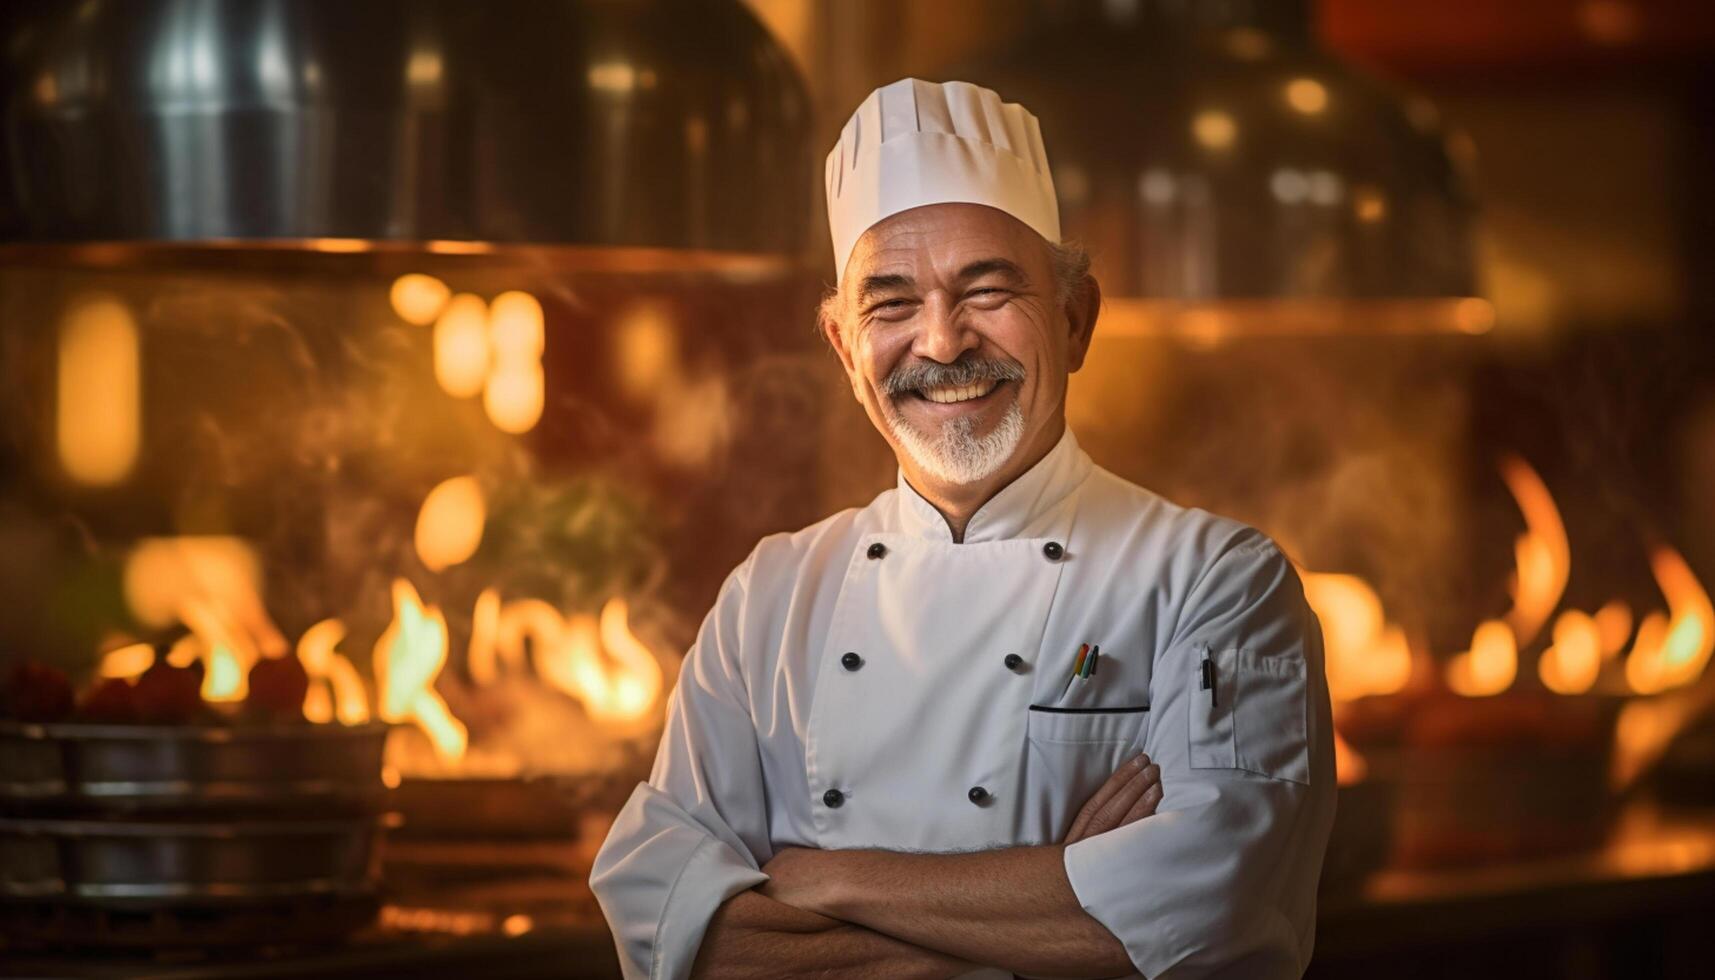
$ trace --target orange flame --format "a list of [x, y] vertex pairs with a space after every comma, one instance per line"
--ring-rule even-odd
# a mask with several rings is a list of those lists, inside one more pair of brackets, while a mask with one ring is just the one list
[[1611, 659], [1623, 649], [1627, 638], [1631, 635], [1632, 623], [1632, 611], [1626, 603], [1616, 599], [1608, 602], [1595, 613], [1593, 618], [1598, 632], [1600, 650], [1604, 660]]
[[1363, 781], [1368, 773], [1368, 763], [1341, 735], [1337, 728], [1334, 733], [1334, 742], [1337, 784], [1343, 786], [1352, 785]]
[[464, 755], [468, 742], [468, 730], [453, 714], [432, 685], [447, 660], [448, 642], [445, 618], [436, 606], [424, 606], [415, 588], [405, 579], [396, 579], [391, 587], [395, 616], [375, 645], [374, 656], [378, 693], [378, 713], [382, 720], [393, 723], [413, 721], [428, 737], [442, 759], [456, 759]]
[[1680, 555], [1668, 546], [1657, 546], [1651, 553], [1652, 571], [1669, 607], [1669, 619], [1657, 613], [1646, 618], [1626, 662], [1627, 681], [1638, 693], [1653, 693], [1690, 683], [1701, 675], [1715, 646], [1715, 610], [1708, 595]]
[[1602, 641], [1601, 630], [1595, 618], [1578, 610], [1567, 610], [1558, 617], [1552, 630], [1553, 644], [1542, 654], [1538, 664], [1539, 676], [1545, 687], [1557, 693], [1571, 695], [1587, 692], [1596, 681], [1602, 662]]
[[1326, 664], [1331, 696], [1337, 702], [1374, 694], [1389, 694], [1401, 690], [1409, 680], [1412, 666], [1409, 646], [1402, 628], [1387, 622], [1380, 599], [1366, 583], [1353, 575], [1305, 573], [1302, 578], [1306, 599], [1320, 621], [1324, 638]]
[[154, 661], [154, 648], [148, 643], [135, 643], [114, 649], [103, 655], [98, 666], [97, 675], [103, 678], [118, 678], [132, 680], [141, 675]]
[[1517, 649], [1513, 631], [1507, 624], [1498, 620], [1486, 620], [1474, 630], [1471, 649], [1454, 656], [1447, 664], [1446, 679], [1450, 688], [1458, 694], [1475, 697], [1499, 694], [1511, 686], [1517, 672]]
[[361, 679], [349, 659], [334, 650], [346, 634], [346, 627], [338, 619], [328, 619], [313, 625], [299, 639], [297, 654], [311, 680], [304, 704], [304, 714], [310, 721], [324, 723], [337, 719], [343, 725], [361, 725], [369, 719], [368, 696]]
[[1500, 473], [1525, 518], [1527, 529], [1515, 542], [1516, 573], [1512, 588], [1515, 606], [1506, 619], [1520, 647], [1534, 640], [1560, 601], [1570, 574], [1570, 548], [1562, 519], [1546, 486], [1534, 470], [1520, 458], [1509, 455], [1501, 460]]
[[485, 593], [479, 600], [469, 664], [474, 681], [488, 684], [495, 678], [497, 659], [515, 666], [523, 664], [528, 640], [536, 673], [548, 685], [580, 701], [593, 720], [623, 722], [643, 718], [657, 704], [664, 679], [657, 657], [629, 630], [627, 603], [618, 597], [608, 600], [598, 617], [582, 614], [566, 616], [544, 601], [534, 599], [516, 600], [497, 609], [499, 597]]

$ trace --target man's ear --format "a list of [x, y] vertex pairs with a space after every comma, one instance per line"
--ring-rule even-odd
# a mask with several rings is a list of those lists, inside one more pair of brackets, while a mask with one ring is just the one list
[[839, 358], [849, 378], [853, 371], [853, 358], [842, 334], [838, 318], [833, 308], [841, 301], [836, 296], [821, 304], [817, 310], [818, 327]]
[[1069, 373], [1081, 370], [1092, 339], [1101, 304], [1101, 292], [1099, 284], [1094, 276], [1087, 274], [1068, 298], [1065, 307], [1069, 330]]

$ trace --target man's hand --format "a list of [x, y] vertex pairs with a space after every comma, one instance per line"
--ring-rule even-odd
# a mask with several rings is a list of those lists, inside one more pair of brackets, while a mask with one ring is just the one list
[[771, 879], [757, 887], [757, 891], [772, 899], [803, 910], [817, 911], [828, 906], [827, 885], [832, 884], [827, 873], [827, 866], [821, 861], [825, 852], [812, 848], [785, 847], [779, 850], [761, 869]]
[[1162, 798], [1159, 766], [1151, 762], [1147, 754], [1140, 754], [1122, 765], [1085, 804], [1078, 814], [1062, 843], [1068, 845], [1125, 826], [1154, 813]]

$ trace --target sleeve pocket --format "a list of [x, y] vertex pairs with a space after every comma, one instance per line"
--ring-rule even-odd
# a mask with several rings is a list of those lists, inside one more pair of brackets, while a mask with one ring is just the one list
[[[1306, 678], [1304, 661], [1295, 658], [1261, 656], [1247, 649], [1207, 650], [1192, 660], [1189, 679], [1189, 766], [1194, 769], [1240, 769], [1283, 780], [1309, 785]], [[1208, 658], [1210, 687], [1204, 687], [1203, 658]]]

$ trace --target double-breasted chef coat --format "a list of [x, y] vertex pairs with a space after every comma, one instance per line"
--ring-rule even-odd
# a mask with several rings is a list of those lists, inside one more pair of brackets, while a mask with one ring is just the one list
[[[1176, 506], [1093, 465], [1068, 430], [1049, 454], [981, 507], [957, 544], [940, 513], [906, 483], [804, 530], [765, 538], [725, 582], [684, 663], [652, 774], [624, 806], [597, 858], [591, 884], [613, 930], [627, 977], [687, 977], [711, 915], [726, 898], [767, 880], [758, 869], [784, 846], [946, 851], [1060, 842], [1079, 808], [1121, 763], [1140, 750], [1161, 766], [1164, 795], [1155, 815], [1067, 847], [1064, 866], [1081, 905], [1123, 942], [1136, 968], [1148, 977], [1299, 977], [1312, 955], [1316, 888], [1336, 799], [1331, 719], [1319, 629], [1291, 565], [1265, 535], [1233, 521]], [[1100, 649], [1089, 676], [1072, 676], [1079, 648]]]

